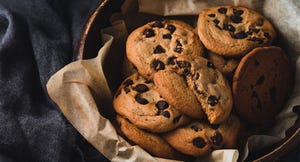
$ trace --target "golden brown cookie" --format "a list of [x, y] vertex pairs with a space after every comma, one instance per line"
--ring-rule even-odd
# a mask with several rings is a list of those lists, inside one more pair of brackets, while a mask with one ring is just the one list
[[156, 21], [150, 22], [134, 30], [128, 37], [126, 44], [126, 54], [130, 62], [132, 62], [137, 69], [140, 74], [149, 79], [152, 79], [152, 74], [160, 70], [168, 69], [168, 62], [169, 58], [176, 57], [180, 55], [190, 55], [196, 57], [201, 56], [204, 50], [201, 42], [198, 36], [190, 25], [178, 20], [164, 20], [162, 21]]
[[220, 6], [216, 7], [213, 7], [202, 10], [199, 15], [197, 27], [200, 39], [204, 45], [208, 50], [212, 51], [221, 55], [229, 56], [240, 57], [244, 55], [256, 47], [270, 45], [274, 39], [276, 35], [275, 31], [271, 23], [264, 17], [258, 13], [250, 9], [244, 7], [230, 6]]
[[147, 80], [143, 77], [137, 73], [135, 73], [124, 80], [118, 90], [114, 98], [113, 103], [114, 108], [117, 113], [128, 119], [128, 120], [139, 128], [147, 130], [151, 132], [164, 132], [169, 131], [189, 122], [190, 120], [187, 116], [178, 111], [163, 98], [161, 96], [157, 91], [153, 83]]
[[233, 91], [234, 101], [237, 113], [244, 119], [249, 122], [256, 124], [263, 124], [272, 121], [277, 113], [283, 108], [284, 103], [285, 103], [293, 85], [293, 76], [291, 66], [289, 61], [283, 50], [278, 47], [272, 46], [270, 47], [260, 47], [256, 48], [243, 57], [240, 63], [235, 72], [233, 80]]
[[163, 158], [181, 160], [185, 160], [189, 159], [189, 157], [177, 151], [173, 148], [162, 138], [157, 134], [151, 133], [138, 128], [124, 118], [118, 115], [117, 114], [116, 118], [119, 128], [119, 129], [129, 140], [138, 145], [154, 156], [162, 157]]
[[177, 128], [176, 130], [163, 134], [163, 138], [173, 147], [177, 150], [185, 154], [193, 156], [203, 156], [211, 152], [212, 150], [224, 148], [234, 148], [236, 143], [240, 125], [239, 119], [232, 115], [225, 121], [219, 125], [212, 125], [207, 122], [203, 120], [197, 121], [196, 120], [187, 125], [183, 127]]

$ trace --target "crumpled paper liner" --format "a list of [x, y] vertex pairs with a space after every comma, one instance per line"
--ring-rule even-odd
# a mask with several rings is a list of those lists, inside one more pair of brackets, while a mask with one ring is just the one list
[[[112, 35], [103, 34], [102, 40], [103, 44], [96, 58], [85, 60], [78, 60], [67, 65], [52, 76], [47, 83], [47, 89], [50, 97], [58, 105], [62, 112], [68, 120], [78, 131], [88, 141], [99, 151], [111, 161], [175, 161], [154, 157], [149, 154], [137, 145], [132, 146], [120, 136], [117, 133], [112, 123], [109, 119], [112, 119], [114, 115], [112, 104], [112, 96], [116, 87], [115, 83], [118, 76], [114, 73], [115, 69], [111, 66], [110, 61], [115, 59], [125, 57], [120, 55], [124, 54], [124, 44], [127, 34], [121, 31], [125, 26], [122, 20], [114, 21], [113, 27], [104, 30], [105, 33], [109, 33]], [[234, 162], [238, 160], [245, 160], [250, 151], [255, 151], [261, 148], [269, 146], [274, 143], [279, 141], [285, 137], [285, 131], [293, 125], [297, 117], [292, 111], [292, 107], [300, 104], [300, 89], [299, 84], [296, 84], [288, 102], [282, 112], [276, 118], [277, 123], [264, 135], [256, 135], [249, 137], [241, 156], [238, 150], [232, 149], [215, 150], [210, 154], [204, 157], [200, 157], [195, 161], [230, 161]], [[296, 79], [295, 83], [299, 83], [300, 79], [299, 75], [300, 71], [300, 60], [299, 55], [300, 48], [296, 46], [295, 42], [299, 42], [297, 35], [289, 34], [291, 37], [281, 37], [285, 41], [284, 45], [288, 44], [288, 48], [287, 52], [296, 68]], [[283, 35], [286, 31], [280, 28], [279, 32]], [[269, 12], [274, 21], [278, 18]], [[280, 26], [282, 23], [275, 23], [275, 26]], [[153, 2], [162, 3], [158, 0]], [[269, 3], [276, 3], [277, 2], [267, 2]], [[285, 3], [280, 1], [277, 3]], [[299, 30], [297, 30], [298, 34], [299, 37]], [[264, 8], [271, 8], [266, 6]], [[272, 6], [275, 4], [269, 4]]]

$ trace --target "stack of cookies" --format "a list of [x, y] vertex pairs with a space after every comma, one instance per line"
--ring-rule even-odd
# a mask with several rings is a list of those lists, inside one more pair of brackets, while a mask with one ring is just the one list
[[227, 148], [236, 148], [236, 142], [240, 129], [240, 120], [253, 124], [260, 124], [269, 122], [281, 109], [290, 90], [292, 73], [287, 57], [279, 47], [270, 46], [275, 38], [275, 31], [270, 22], [258, 13], [244, 7], [220, 6], [203, 10], [199, 15], [196, 30], [190, 25], [178, 20], [161, 20], [150, 22], [136, 29], [129, 35], [126, 45], [126, 54], [127, 58], [137, 70], [125, 79], [120, 86], [114, 97], [113, 106], [117, 113], [116, 120], [120, 131], [127, 139], [143, 148], [151, 154], [155, 156], [172, 159], [186, 160], [191, 157], [203, 156], [216, 149]]

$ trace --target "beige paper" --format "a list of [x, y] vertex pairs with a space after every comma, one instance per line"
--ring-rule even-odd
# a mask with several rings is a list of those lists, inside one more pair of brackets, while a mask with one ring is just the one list
[[[60, 70], [49, 79], [47, 86], [48, 93], [54, 102], [58, 105], [62, 112], [70, 122], [78, 131], [85, 138], [99, 151], [111, 161], [175, 161], [153, 157], [138, 146], [132, 146], [126, 141], [118, 135], [113, 125], [109, 119], [114, 115], [112, 104], [112, 97], [115, 85], [112, 82], [116, 76], [110, 71], [104, 70], [109, 68], [107, 61], [121, 57], [124, 57], [124, 50], [127, 33], [126, 27], [130, 27], [129, 31], [134, 28], [151, 19], [158, 18], [154, 16], [136, 13], [138, 17], [145, 17], [138, 20], [139, 22], [135, 24], [128, 24], [136, 21], [134, 20], [126, 21], [126, 25], [124, 21], [117, 19], [111, 28], [103, 30], [104, 33], [109, 33], [110, 35], [103, 34], [103, 45], [96, 58], [87, 60], [81, 60], [70, 63]], [[253, 151], [278, 141], [285, 137], [284, 131], [291, 126], [296, 121], [296, 116], [292, 111], [292, 106], [300, 104], [300, 89], [299, 84], [297, 84], [293, 91], [290, 99], [283, 111], [277, 117], [278, 122], [266, 135], [256, 135], [249, 138], [242, 156], [238, 150], [231, 149], [217, 150], [206, 156], [197, 159], [196, 161], [219, 161], [217, 162], [237, 161], [238, 157], [242, 160], [246, 158], [249, 152]], [[297, 47], [295, 43], [299, 42], [299, 35], [300, 31], [298, 29], [298, 38], [283, 37], [284, 45], [289, 44], [289, 48], [288, 53], [291, 57], [293, 62], [296, 66], [296, 83], [300, 82], [300, 60], [299, 56], [300, 47]], [[190, 7], [194, 8], [201, 3], [202, 7], [213, 5], [210, 1], [193, 0], [188, 2]], [[125, 7], [123, 5], [123, 14], [131, 16], [134, 13], [127, 8], [131, 4], [127, 2], [135, 2], [135, 0], [126, 0]], [[257, 6], [261, 11], [284, 2], [277, 3], [268, 1], [269, 6], [264, 6], [256, 4], [251, 6]], [[273, 16], [271, 11], [267, 10], [266, 14], [273, 18], [273, 22], [277, 17]], [[235, 0], [230, 2], [237, 6], [241, 1]], [[281, 27], [279, 33], [284, 33], [289, 32]], [[162, 1], [156, 0], [152, 3], [171, 2], [173, 1]], [[186, 15], [190, 14], [171, 12], [175, 15], [181, 14]], [[283, 24], [276, 22], [274, 26], [280, 26]], [[140, 5], [144, 6], [142, 0], [140, 0]], [[294, 28], [294, 24], [291, 24], [289, 28]], [[191, 24], [195, 20], [191, 17]], [[190, 10], [196, 13], [199, 11]], [[178, 8], [173, 2], [173, 6]], [[192, 2], [195, 2], [193, 6]]]

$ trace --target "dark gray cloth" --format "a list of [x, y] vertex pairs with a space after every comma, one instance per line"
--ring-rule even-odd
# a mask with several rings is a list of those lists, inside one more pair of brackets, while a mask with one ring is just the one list
[[65, 162], [70, 161], [80, 162], [85, 161], [107, 161], [104, 157], [85, 141], [82, 137], [68, 122], [57, 107], [51, 100], [47, 94], [45, 86], [49, 78], [57, 71], [65, 65], [71, 62], [76, 50], [76, 46], [82, 30], [90, 15], [101, 1], [99, 0], [0, 0], [0, 160], [17, 161]]

